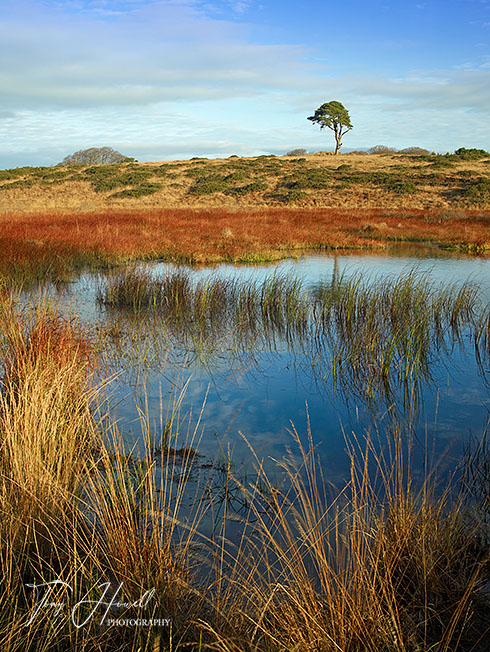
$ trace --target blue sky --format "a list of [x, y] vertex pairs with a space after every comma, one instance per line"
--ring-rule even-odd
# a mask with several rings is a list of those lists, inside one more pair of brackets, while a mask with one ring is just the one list
[[0, 0], [0, 167], [55, 164], [76, 150], [107, 145], [143, 161], [209, 156], [280, 154], [298, 146], [313, 151], [332, 149], [333, 135], [306, 120], [323, 101], [340, 100], [349, 110], [354, 129], [344, 137], [344, 150], [383, 144], [400, 148], [416, 145], [444, 153], [461, 146], [490, 148], [490, 0], [346, 0], [342, 3], [322, 0]]

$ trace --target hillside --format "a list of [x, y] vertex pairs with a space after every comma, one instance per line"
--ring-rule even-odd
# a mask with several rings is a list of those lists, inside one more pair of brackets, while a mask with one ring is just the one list
[[208, 208], [216, 207], [230, 209], [284, 206], [303, 208], [370, 209], [457, 209], [490, 207], [490, 157], [471, 161], [455, 155], [433, 155], [427, 156], [340, 154], [336, 156], [320, 153], [300, 157], [259, 156], [254, 158], [198, 159], [183, 161], [147, 163], [129, 163], [88, 167], [79, 166], [31, 167], [0, 171], [0, 210], [9, 213], [32, 213], [60, 211], [87, 212], [125, 209]]

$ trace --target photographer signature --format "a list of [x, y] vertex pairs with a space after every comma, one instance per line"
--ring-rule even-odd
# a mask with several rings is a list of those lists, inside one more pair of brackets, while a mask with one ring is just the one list
[[[122, 582], [118, 585], [115, 591], [111, 594], [111, 582], [101, 583], [97, 588], [103, 591], [98, 599], [82, 600], [71, 607], [70, 614], [73, 625], [78, 629], [87, 624], [94, 616], [96, 612], [101, 613], [100, 624], [102, 625], [111, 610], [116, 609], [127, 609], [132, 608], [145, 609], [155, 594], [155, 589], [147, 590], [136, 602], [125, 602], [118, 600], [123, 588]], [[35, 591], [37, 599], [30, 617], [25, 626], [30, 626], [42, 609], [55, 608], [54, 616], [58, 615], [68, 607], [66, 602], [53, 601], [53, 595], [57, 588], [63, 587], [73, 593], [73, 588], [66, 582], [59, 580], [55, 580], [42, 584], [26, 584]], [[88, 615], [85, 615], [88, 608]]]

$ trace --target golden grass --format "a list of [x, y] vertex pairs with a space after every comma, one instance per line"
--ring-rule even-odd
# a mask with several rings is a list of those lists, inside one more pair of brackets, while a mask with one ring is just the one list
[[[279, 183], [302, 167], [329, 172], [333, 182], [323, 189], [310, 189], [299, 198], [291, 200], [296, 207], [341, 209], [407, 209], [436, 210], [465, 206], [465, 201], [457, 194], [466, 182], [458, 174], [467, 172], [483, 176], [488, 175], [488, 165], [482, 160], [453, 162], [451, 168], [433, 169], [430, 163], [422, 158], [399, 155], [368, 156], [355, 154], [342, 154], [331, 156], [320, 153], [301, 157], [304, 163], [298, 163], [298, 157], [268, 157], [213, 159], [145, 163], [125, 165], [124, 169], [154, 171], [150, 181], [161, 185], [161, 189], [152, 194], [138, 197], [116, 197], [115, 191], [95, 192], [87, 178], [33, 184], [29, 186], [6, 187], [12, 182], [0, 180], [0, 208], [6, 212], [85, 212], [115, 210], [159, 210], [173, 208], [224, 208], [228, 210], [262, 208], [281, 204], [283, 200], [273, 197]], [[259, 180], [267, 184], [267, 190], [243, 194], [229, 194], [218, 192], [207, 195], [195, 195], [189, 192], [201, 170], [203, 175], [216, 174], [225, 176], [244, 169], [250, 180]], [[355, 172], [364, 175], [389, 174], [405, 180], [414, 179], [418, 190], [414, 193], [395, 194], [389, 190], [386, 183], [376, 183], [351, 177]], [[58, 171], [64, 168], [45, 168], [47, 172]], [[17, 180], [29, 179], [28, 172]], [[348, 166], [350, 170], [337, 170], [342, 166]]]
[[[329, 497], [321, 470], [315, 460], [312, 440], [305, 450], [295, 432], [296, 442], [302, 453], [303, 469], [288, 461], [281, 463], [288, 479], [287, 491], [278, 491], [265, 474], [258, 459], [260, 491], [248, 494], [256, 523], [247, 537], [239, 556], [233, 559], [226, 609], [233, 615], [229, 636], [218, 635], [219, 644], [216, 649], [236, 652], [240, 650], [283, 651], [315, 650], [353, 652], [427, 650], [459, 650], [468, 644], [473, 649], [485, 649], [485, 638], [488, 632], [481, 581], [488, 556], [477, 537], [477, 531], [465, 521], [457, 501], [452, 503], [448, 492], [436, 499], [429, 480], [419, 494], [412, 489], [410, 466], [400, 440], [395, 441], [386, 458], [369, 440], [366, 447], [350, 446], [352, 468], [350, 482], [341, 494]], [[269, 496], [269, 511], [264, 516], [263, 495]], [[382, 476], [377, 489], [372, 477]]]
[[[312, 155], [303, 158], [277, 157], [236, 158], [81, 168], [28, 168], [0, 173], [0, 272], [26, 279], [47, 276], [62, 276], [91, 265], [146, 257], [195, 262], [275, 260], [308, 249], [345, 249], [380, 248], [391, 242], [430, 242], [483, 255], [490, 249], [490, 207], [488, 199], [488, 162], [409, 157], [402, 156]], [[147, 187], [151, 194], [138, 193]]]
[[[488, 549], [481, 522], [472, 520], [452, 490], [436, 495], [431, 475], [419, 492], [412, 487], [410, 461], [398, 432], [388, 446], [350, 442], [351, 479], [339, 493], [332, 494], [317, 462], [311, 435], [305, 448], [294, 433], [302, 464], [286, 459], [278, 461], [280, 485], [272, 481], [256, 457], [257, 479], [252, 485], [228, 473], [224, 484], [210, 492], [205, 477], [196, 483], [189, 480], [197, 459], [193, 452], [199, 443], [200, 415], [180, 440], [177, 430], [185, 430], [176, 399], [174, 428], [153, 432], [144, 413], [140, 417], [144, 453], [139, 456], [127, 452], [115, 424], [95, 421], [96, 396], [91, 385], [93, 365], [90, 342], [74, 321], [62, 320], [45, 300], [24, 312], [6, 292], [0, 298], [2, 381], [0, 392], [0, 535], [1, 574], [0, 649], [11, 652], [47, 650], [212, 651], [287, 652], [305, 650], [356, 652], [485, 651], [488, 632]], [[100, 582], [123, 583], [121, 600], [133, 602], [150, 589], [157, 589], [146, 610], [136, 607], [116, 611], [119, 617], [170, 618], [170, 628], [124, 628], [100, 624], [100, 613], [78, 629], [71, 623], [66, 606], [57, 617], [48, 605], [32, 620], [32, 593], [25, 585], [43, 583], [59, 579], [71, 585], [69, 592], [62, 587], [52, 597], [71, 605], [100, 595]], [[226, 502], [231, 481], [248, 507], [241, 521], [233, 521], [226, 510], [209, 538], [200, 525]], [[90, 615], [90, 607], [77, 611], [78, 624]], [[231, 542], [226, 535], [232, 527], [242, 533]]]

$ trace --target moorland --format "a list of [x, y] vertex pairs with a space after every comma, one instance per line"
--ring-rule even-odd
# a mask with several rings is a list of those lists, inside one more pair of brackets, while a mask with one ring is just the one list
[[128, 162], [116, 165], [29, 167], [0, 171], [1, 268], [12, 263], [21, 267], [36, 260], [41, 274], [46, 272], [46, 259], [56, 258], [67, 269], [84, 259], [112, 261], [143, 257], [189, 262], [246, 261], [273, 260], [308, 250], [379, 248], [391, 242], [430, 242], [448, 248], [482, 254], [490, 247], [490, 156], [485, 151], [460, 148], [459, 153], [444, 155], [369, 155], [358, 153], [338, 155], [323, 153], [300, 156], [206, 159], [153, 163]]
[[[449, 155], [341, 154], [25, 168], [0, 171], [0, 649], [6, 652], [488, 652], [490, 586], [490, 448], [485, 432], [477, 432], [448, 473], [438, 475], [440, 466], [430, 464], [427, 423], [417, 421], [424, 393], [449, 413], [451, 401], [464, 409], [472, 391], [481, 410], [489, 403], [490, 307], [481, 288], [466, 278], [436, 283], [415, 269], [387, 279], [332, 274], [319, 283], [273, 272], [256, 279], [198, 274], [202, 271], [180, 265], [159, 268], [144, 263], [156, 259], [175, 263], [261, 262], [302, 255], [305, 251], [379, 250], [397, 242], [424, 244], [483, 257], [490, 250], [490, 154], [472, 149]], [[253, 463], [245, 469], [227, 446], [213, 459], [205, 457], [218, 423], [206, 424], [205, 402], [192, 384], [191, 371], [213, 368], [213, 359], [226, 367], [221, 391], [226, 394], [235, 381], [238, 409], [223, 430], [232, 432], [236, 415], [247, 400], [241, 380], [249, 371], [265, 408], [258, 421], [269, 441], [279, 434], [259, 421], [279, 417], [261, 384], [261, 363], [273, 359], [281, 386], [299, 358], [315, 383], [328, 385], [335, 399], [319, 406], [324, 432], [312, 431], [309, 408], [303, 430], [292, 424], [283, 454], [267, 459], [251, 445], [247, 422], [242, 433]], [[328, 440], [335, 465], [344, 456], [348, 473], [335, 485], [324, 463], [316, 437], [332, 430], [328, 405], [343, 403], [359, 429]], [[139, 395], [124, 421], [111, 388], [119, 382], [128, 394], [135, 387]], [[82, 271], [81, 293], [69, 294]], [[434, 380], [442, 368], [446, 394]], [[182, 362], [173, 378], [172, 355]], [[293, 406], [295, 388], [281, 405]], [[471, 369], [464, 387], [460, 367]]]

